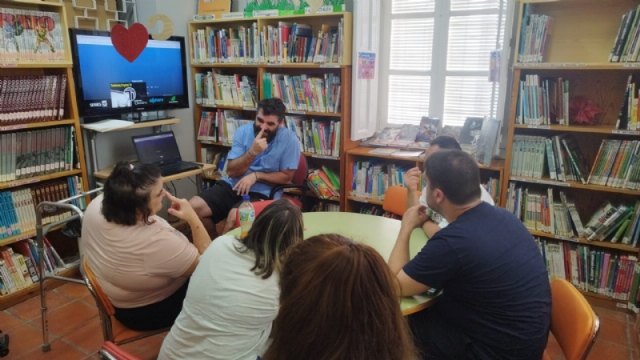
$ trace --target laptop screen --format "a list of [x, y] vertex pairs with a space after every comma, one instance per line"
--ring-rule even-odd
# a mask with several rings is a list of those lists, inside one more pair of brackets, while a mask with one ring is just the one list
[[132, 137], [133, 145], [137, 154], [138, 160], [142, 163], [149, 163], [158, 165], [162, 165], [181, 161], [181, 158], [176, 140], [172, 131], [164, 132]]

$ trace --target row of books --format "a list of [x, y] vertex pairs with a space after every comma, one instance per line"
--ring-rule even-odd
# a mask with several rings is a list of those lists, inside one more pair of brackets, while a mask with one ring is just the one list
[[257, 107], [257, 93], [255, 77], [237, 74], [227, 75], [222, 74], [219, 70], [215, 70], [204, 73], [195, 73], [195, 99], [196, 103], [206, 106], [238, 106], [252, 108]]
[[587, 183], [636, 190], [640, 189], [640, 140], [603, 139], [600, 146], [587, 181]]
[[197, 64], [224, 63], [259, 64], [261, 63], [276, 64], [296, 63], [337, 64], [342, 62], [344, 51], [344, 26], [342, 18], [338, 25], [321, 24], [316, 33], [311, 25], [279, 21], [277, 26], [266, 25], [260, 30], [256, 22], [248, 26], [242, 25], [226, 28], [216, 28], [209, 26], [199, 29], [191, 33], [191, 38], [193, 53], [192, 61]]
[[616, 252], [603, 249], [592, 248], [588, 246], [569, 243], [559, 243], [536, 238], [537, 243], [544, 258], [550, 278], [560, 278], [568, 280], [580, 290], [599, 294], [623, 301], [629, 300], [635, 305], [638, 288], [640, 273], [636, 255], [620, 254]]
[[513, 176], [521, 176], [535, 178], [540, 178], [544, 175], [548, 175], [550, 179], [561, 181], [578, 181], [584, 184], [590, 184], [629, 189], [640, 189], [640, 140], [603, 139], [590, 169], [575, 141], [570, 135], [548, 137], [521, 135], [515, 135], [513, 144], [511, 166]]
[[[39, 203], [44, 201], [55, 202], [79, 194], [82, 190], [82, 182], [78, 175], [46, 183], [42, 183], [35, 185], [30, 188], [23, 188], [16, 190], [0, 192], [0, 239], [21, 234], [30, 233], [35, 231], [36, 219], [36, 207]], [[52, 208], [50, 212], [45, 209], [41, 222], [44, 224], [59, 221], [71, 215], [68, 211]], [[74, 204], [83, 210], [87, 206], [83, 198], [74, 201]]]
[[[40, 257], [37, 251], [38, 247], [34, 239], [27, 239], [11, 245], [13, 246], [0, 249], [0, 295], [7, 295], [16, 291], [27, 288], [33, 284], [38, 282], [41, 277], [39, 266], [39, 261]], [[76, 262], [70, 263], [62, 258], [45, 236], [44, 240], [44, 270], [46, 274], [53, 274], [62, 269], [74, 266]]]
[[524, 12], [522, 22], [522, 28], [520, 34], [521, 35], [518, 53], [519, 62], [524, 63], [533, 63], [542, 62], [545, 49], [547, 45], [552, 23], [552, 18], [546, 15], [528, 13], [530, 9], [529, 3], [524, 6]]
[[211, 141], [231, 145], [236, 129], [243, 125], [253, 123], [254, 120], [242, 118], [241, 112], [236, 110], [224, 110], [218, 109], [215, 111], [202, 111], [201, 114], [198, 133], [198, 140], [207, 141]]
[[68, 126], [0, 134], [0, 182], [9, 181], [73, 169], [76, 148], [73, 127]]
[[0, 8], [0, 15], [2, 19], [2, 30], [0, 34], [0, 62], [4, 63], [17, 62], [44, 62], [65, 60], [65, 51], [64, 36], [59, 13], [46, 11], [11, 8]]
[[310, 209], [311, 212], [327, 212], [329, 211], [334, 212], [338, 212], [340, 211], [340, 207], [339, 203], [328, 202], [324, 201], [318, 201], [313, 204]]
[[335, 198], [339, 197], [340, 189], [340, 182], [338, 174], [328, 167], [322, 166], [321, 168], [310, 170], [307, 180], [308, 187], [311, 189], [318, 198], [325, 199]]
[[542, 79], [538, 74], [526, 74], [524, 80], [519, 81], [519, 93], [517, 105], [516, 120], [517, 124], [533, 125], [537, 126], [554, 124], [569, 125], [569, 81], [561, 77], [555, 78], [546, 78]]
[[383, 163], [375, 161], [361, 160], [353, 162], [352, 171], [351, 195], [357, 197], [372, 199], [382, 201], [387, 188], [394, 185], [403, 185], [404, 181], [404, 173], [410, 168], [407, 166], [403, 166], [392, 163]]
[[587, 184], [586, 165], [580, 151], [572, 137], [568, 136], [555, 136], [549, 137], [522, 135], [515, 135], [512, 149], [511, 172], [513, 176], [520, 176], [536, 178], [540, 178], [544, 175], [548, 175], [550, 179], [561, 181], [580, 181]]
[[44, 75], [0, 76], [0, 83], [0, 126], [11, 125], [30, 122], [48, 121], [59, 120], [63, 118], [66, 93], [67, 79], [65, 74], [53, 74], [51, 75]]
[[607, 201], [593, 213], [588, 222], [584, 224], [574, 202], [568, 199], [563, 191], [558, 191], [559, 199], [555, 196], [553, 187], [545, 190], [537, 190], [519, 186], [511, 182], [508, 191], [507, 209], [520, 219], [528, 229], [544, 232], [568, 239], [582, 238], [592, 241], [605, 241], [633, 246], [637, 246], [640, 235], [640, 200], [633, 205], [625, 204], [615, 205]]
[[574, 238], [584, 231], [581, 219], [574, 202], [568, 199], [563, 191], [559, 191], [559, 197], [554, 195], [554, 188], [548, 188], [546, 190], [535, 190], [524, 187], [519, 187], [514, 183], [510, 183], [507, 195], [508, 196], [506, 208], [519, 218], [528, 229], [540, 231], [566, 238]]
[[281, 98], [288, 111], [308, 111], [338, 113], [340, 108], [340, 95], [341, 89], [340, 76], [332, 73], [324, 73], [322, 78], [304, 74], [299, 75], [277, 74], [265, 72], [262, 81], [262, 87], [265, 98], [276, 97]]
[[637, 81], [636, 81], [631, 73], [628, 77], [625, 93], [625, 97], [622, 105], [620, 109], [619, 116], [616, 123], [616, 129], [627, 130], [640, 130], [640, 113], [639, 115], [640, 108], [638, 105], [640, 88]]
[[303, 116], [285, 116], [286, 126], [290, 129], [295, 132], [302, 146], [302, 151], [325, 156], [340, 157], [340, 144], [341, 130], [340, 121], [334, 120], [323, 120], [311, 118], [307, 118]]
[[635, 62], [639, 60], [640, 50], [640, 5], [636, 8], [630, 10], [623, 14], [621, 20], [616, 37], [613, 44], [609, 57], [609, 62]]
[[395, 214], [388, 212], [384, 211], [381, 206], [375, 205], [360, 205], [357, 212], [363, 214], [380, 216], [390, 218], [396, 219], [400, 219], [401, 217]]
[[210, 177], [223, 176], [226, 172], [228, 162], [227, 160], [228, 150], [211, 147], [201, 147], [201, 158], [204, 163], [216, 165], [210, 174], [206, 174]]

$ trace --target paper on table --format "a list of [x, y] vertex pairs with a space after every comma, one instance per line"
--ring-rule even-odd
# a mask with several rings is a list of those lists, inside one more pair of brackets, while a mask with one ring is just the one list
[[83, 128], [91, 130], [98, 132], [106, 132], [114, 130], [127, 128], [133, 126], [134, 122], [116, 119], [106, 119], [94, 123], [86, 124], [82, 124]]

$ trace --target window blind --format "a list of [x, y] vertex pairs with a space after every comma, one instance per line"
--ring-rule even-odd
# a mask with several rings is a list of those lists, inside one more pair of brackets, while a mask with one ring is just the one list
[[386, 39], [388, 46], [381, 47], [388, 50], [388, 59], [382, 59], [381, 77], [386, 77], [387, 88], [380, 91], [383, 97], [381, 106], [388, 124], [419, 123], [422, 116], [428, 115], [442, 118], [445, 125], [462, 125], [467, 116], [496, 116], [498, 86], [488, 81], [490, 52], [502, 46], [506, 5], [506, 0], [391, 0], [391, 6], [386, 8], [388, 21]]

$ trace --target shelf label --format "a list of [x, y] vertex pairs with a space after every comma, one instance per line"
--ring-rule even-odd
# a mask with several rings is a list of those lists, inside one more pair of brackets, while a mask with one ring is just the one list
[[551, 129], [550, 125], [526, 125], [527, 128], [534, 129], [542, 129], [549, 130]]
[[287, 113], [294, 114], [299, 114], [303, 115], [307, 113], [305, 111], [297, 110], [288, 110]]
[[269, 10], [254, 10], [253, 14], [255, 18], [256, 17], [264, 17], [277, 16], [279, 15], [279, 11], [276, 9], [273, 9]]
[[325, 64], [320, 64], [320, 68], [339, 68], [340, 66], [340, 64], [336, 63], [323, 63]]
[[550, 180], [540, 179], [530, 178], [514, 177], [510, 177], [510, 180], [513, 181], [525, 182], [532, 183], [549, 185], [567, 187], [571, 187], [571, 184], [566, 182]]
[[640, 131], [632, 130], [615, 129], [611, 131], [612, 134], [616, 134], [631, 135], [640, 135]]
[[326, 159], [334, 160], [338, 160], [339, 158], [337, 157], [325, 155], [313, 154], [309, 155], [313, 158]]
[[244, 18], [244, 12], [230, 12], [228, 13], [224, 13], [222, 14], [222, 18], [227, 19]]

